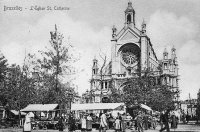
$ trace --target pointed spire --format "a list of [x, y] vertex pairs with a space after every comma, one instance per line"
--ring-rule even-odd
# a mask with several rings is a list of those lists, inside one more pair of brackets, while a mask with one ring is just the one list
[[167, 48], [165, 48], [163, 53], [163, 57], [164, 59], [168, 59], [168, 53]]
[[55, 32], [57, 32], [57, 25], [55, 23]]
[[93, 61], [97, 61], [96, 56], [95, 54]]
[[164, 53], [167, 53], [168, 54], [167, 48], [165, 46]]
[[174, 44], [171, 50], [172, 52], [172, 53], [176, 51]]

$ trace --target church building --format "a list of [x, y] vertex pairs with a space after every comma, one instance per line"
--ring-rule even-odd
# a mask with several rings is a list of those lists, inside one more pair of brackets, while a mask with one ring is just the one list
[[[110, 87], [112, 83], [116, 89], [123, 91], [123, 85], [126, 81], [127, 78], [138, 78], [138, 72], [143, 73], [148, 69], [154, 76], [158, 76], [162, 77], [162, 83], [163, 83], [171, 87], [172, 90], [175, 91], [179, 90], [178, 87], [178, 64], [176, 54], [176, 50], [173, 46], [170, 53], [165, 49], [163, 53], [163, 58], [160, 60], [158, 59], [154, 50], [153, 45], [150, 40], [146, 33], [146, 23], [143, 21], [140, 28], [137, 28], [135, 22], [135, 11], [132, 6], [132, 2], [128, 2], [128, 6], [124, 13], [125, 17], [124, 27], [118, 32], [114, 25], [112, 29], [111, 50], [111, 59], [109, 63], [103, 67], [98, 64], [98, 60], [95, 58], [93, 61], [92, 73], [92, 77], [90, 81], [91, 85], [89, 92], [92, 96], [85, 103], [100, 103], [109, 102], [111, 91]], [[178, 100], [179, 94], [173, 99]]]

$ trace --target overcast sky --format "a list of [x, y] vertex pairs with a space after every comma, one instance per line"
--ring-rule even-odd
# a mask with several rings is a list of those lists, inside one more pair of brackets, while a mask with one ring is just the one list
[[[81, 55], [81, 60], [77, 62], [78, 68], [83, 69], [83, 72], [79, 73], [74, 81], [78, 88], [79, 93], [83, 93], [85, 90], [90, 88], [89, 80], [91, 76], [92, 59], [96, 56], [98, 58], [100, 50], [106, 53], [109, 57], [110, 54], [112, 26], [115, 24], [119, 32], [124, 24], [124, 11], [127, 6], [128, 0], [0, 0], [0, 50], [8, 60], [10, 64], [15, 63], [22, 64], [26, 52], [35, 53], [39, 50], [45, 49], [45, 46], [49, 44], [50, 35], [49, 32], [53, 30], [56, 23], [58, 27], [58, 31], [62, 33], [66, 42], [67, 42], [69, 37], [71, 43]], [[179, 69], [180, 79], [179, 84], [181, 92], [181, 99], [188, 99], [190, 93], [192, 98], [196, 98], [198, 90], [200, 87], [200, 33], [200, 1], [198, 0], [132, 0], [136, 15], [136, 26], [140, 29], [143, 18], [146, 20], [147, 26], [147, 34], [150, 38], [156, 53], [160, 60], [162, 57], [162, 53], [165, 47], [166, 47], [170, 53], [170, 48], [174, 45], [177, 50], [177, 54], [179, 65]], [[45, 7], [49, 6], [53, 8], [55, 6], [67, 7], [71, 10], [60, 11], [56, 10], [49, 11], [44, 11], [29, 10], [32, 6]], [[11, 7], [16, 6], [22, 7], [22, 11], [4, 11], [5, 6]]]

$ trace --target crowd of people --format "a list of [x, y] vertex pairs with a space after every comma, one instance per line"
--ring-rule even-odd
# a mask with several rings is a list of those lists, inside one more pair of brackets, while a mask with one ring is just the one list
[[[105, 110], [104, 109], [103, 113], [99, 113], [99, 115], [98, 116], [93, 114], [94, 113], [87, 113], [81, 114], [80, 119], [76, 120], [74, 113], [70, 113], [67, 120], [61, 116], [58, 121], [57, 126], [57, 127], [61, 132], [67, 125], [69, 132], [71, 132], [82, 129], [80, 131], [85, 132], [92, 131], [93, 128], [99, 129], [99, 132], [106, 132], [106, 130], [111, 129], [116, 131], [117, 132], [125, 132], [126, 129], [134, 129], [138, 131], [138, 132], [142, 132], [145, 130], [151, 129], [155, 129], [158, 123], [159, 122], [161, 126], [160, 132], [164, 131], [165, 130], [168, 132], [170, 128], [169, 125], [170, 123], [172, 128], [176, 129], [179, 121], [178, 117], [173, 113], [170, 114], [170, 110], [164, 111], [159, 115], [155, 115], [146, 111], [140, 111], [135, 115], [132, 116], [128, 113], [123, 113], [121, 114], [119, 113], [115, 116]], [[31, 122], [28, 120], [26, 120], [25, 124]], [[96, 126], [93, 125], [97, 124], [96, 125]], [[26, 129], [23, 130], [26, 131]]]
[[[99, 129], [99, 132], [104, 132], [108, 129], [113, 129], [117, 132], [124, 132], [127, 128], [130, 129], [134, 129], [140, 131], [138, 132], [142, 132], [144, 130], [151, 129], [149, 128], [155, 129], [155, 128], [157, 124], [156, 118], [155, 118], [151, 115], [140, 111], [135, 117], [132, 117], [129, 113], [125, 114], [125, 113], [122, 114], [118, 113], [117, 116], [113, 117], [111, 113], [109, 113], [105, 110], [104, 109], [103, 113], [100, 113], [98, 119], [99, 117], [99, 122], [100, 124], [98, 128], [96, 129]], [[92, 125], [93, 119], [91, 114], [86, 114], [82, 116], [81, 121], [81, 130], [84, 131], [91, 131], [92, 129]]]

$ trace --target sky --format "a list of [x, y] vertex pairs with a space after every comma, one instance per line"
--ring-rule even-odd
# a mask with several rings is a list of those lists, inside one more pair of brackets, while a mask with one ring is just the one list
[[[113, 24], [117, 27], [119, 32], [124, 25], [124, 12], [127, 7], [129, 0], [0, 0], [0, 51], [8, 60], [9, 64], [15, 63], [21, 65], [23, 62], [25, 54], [30, 53], [38, 54], [38, 50], [45, 50], [45, 46], [49, 45], [50, 34], [49, 32], [54, 30], [54, 25], [57, 24], [58, 31], [64, 35], [64, 43], [70, 42], [76, 51], [81, 55], [80, 60], [76, 63], [76, 67], [82, 71], [76, 74], [73, 83], [77, 85], [80, 94], [86, 91], [86, 89], [90, 89], [90, 84], [92, 61], [94, 57], [99, 58], [99, 53], [101, 52], [106, 53], [109, 59], [111, 52], [111, 37]], [[162, 53], [166, 47], [170, 53], [171, 46], [175, 46], [177, 53], [179, 68], [179, 86], [181, 91], [180, 95], [180, 99], [189, 99], [189, 92], [192, 98], [196, 98], [198, 90], [200, 89], [200, 17], [200, 0], [131, 0], [136, 14], [136, 25], [140, 30], [143, 19], [147, 22], [147, 34], [150, 38], [158, 59], [162, 59]], [[18, 10], [8, 10], [4, 11], [4, 7], [22, 7], [22, 11]], [[68, 10], [53, 10], [56, 7], [65, 7], [70, 9]], [[43, 8], [51, 7], [52, 10], [34, 10], [37, 8]], [[69, 80], [67, 76], [65, 80]], [[32, 10], [29, 8], [35, 8]]]

